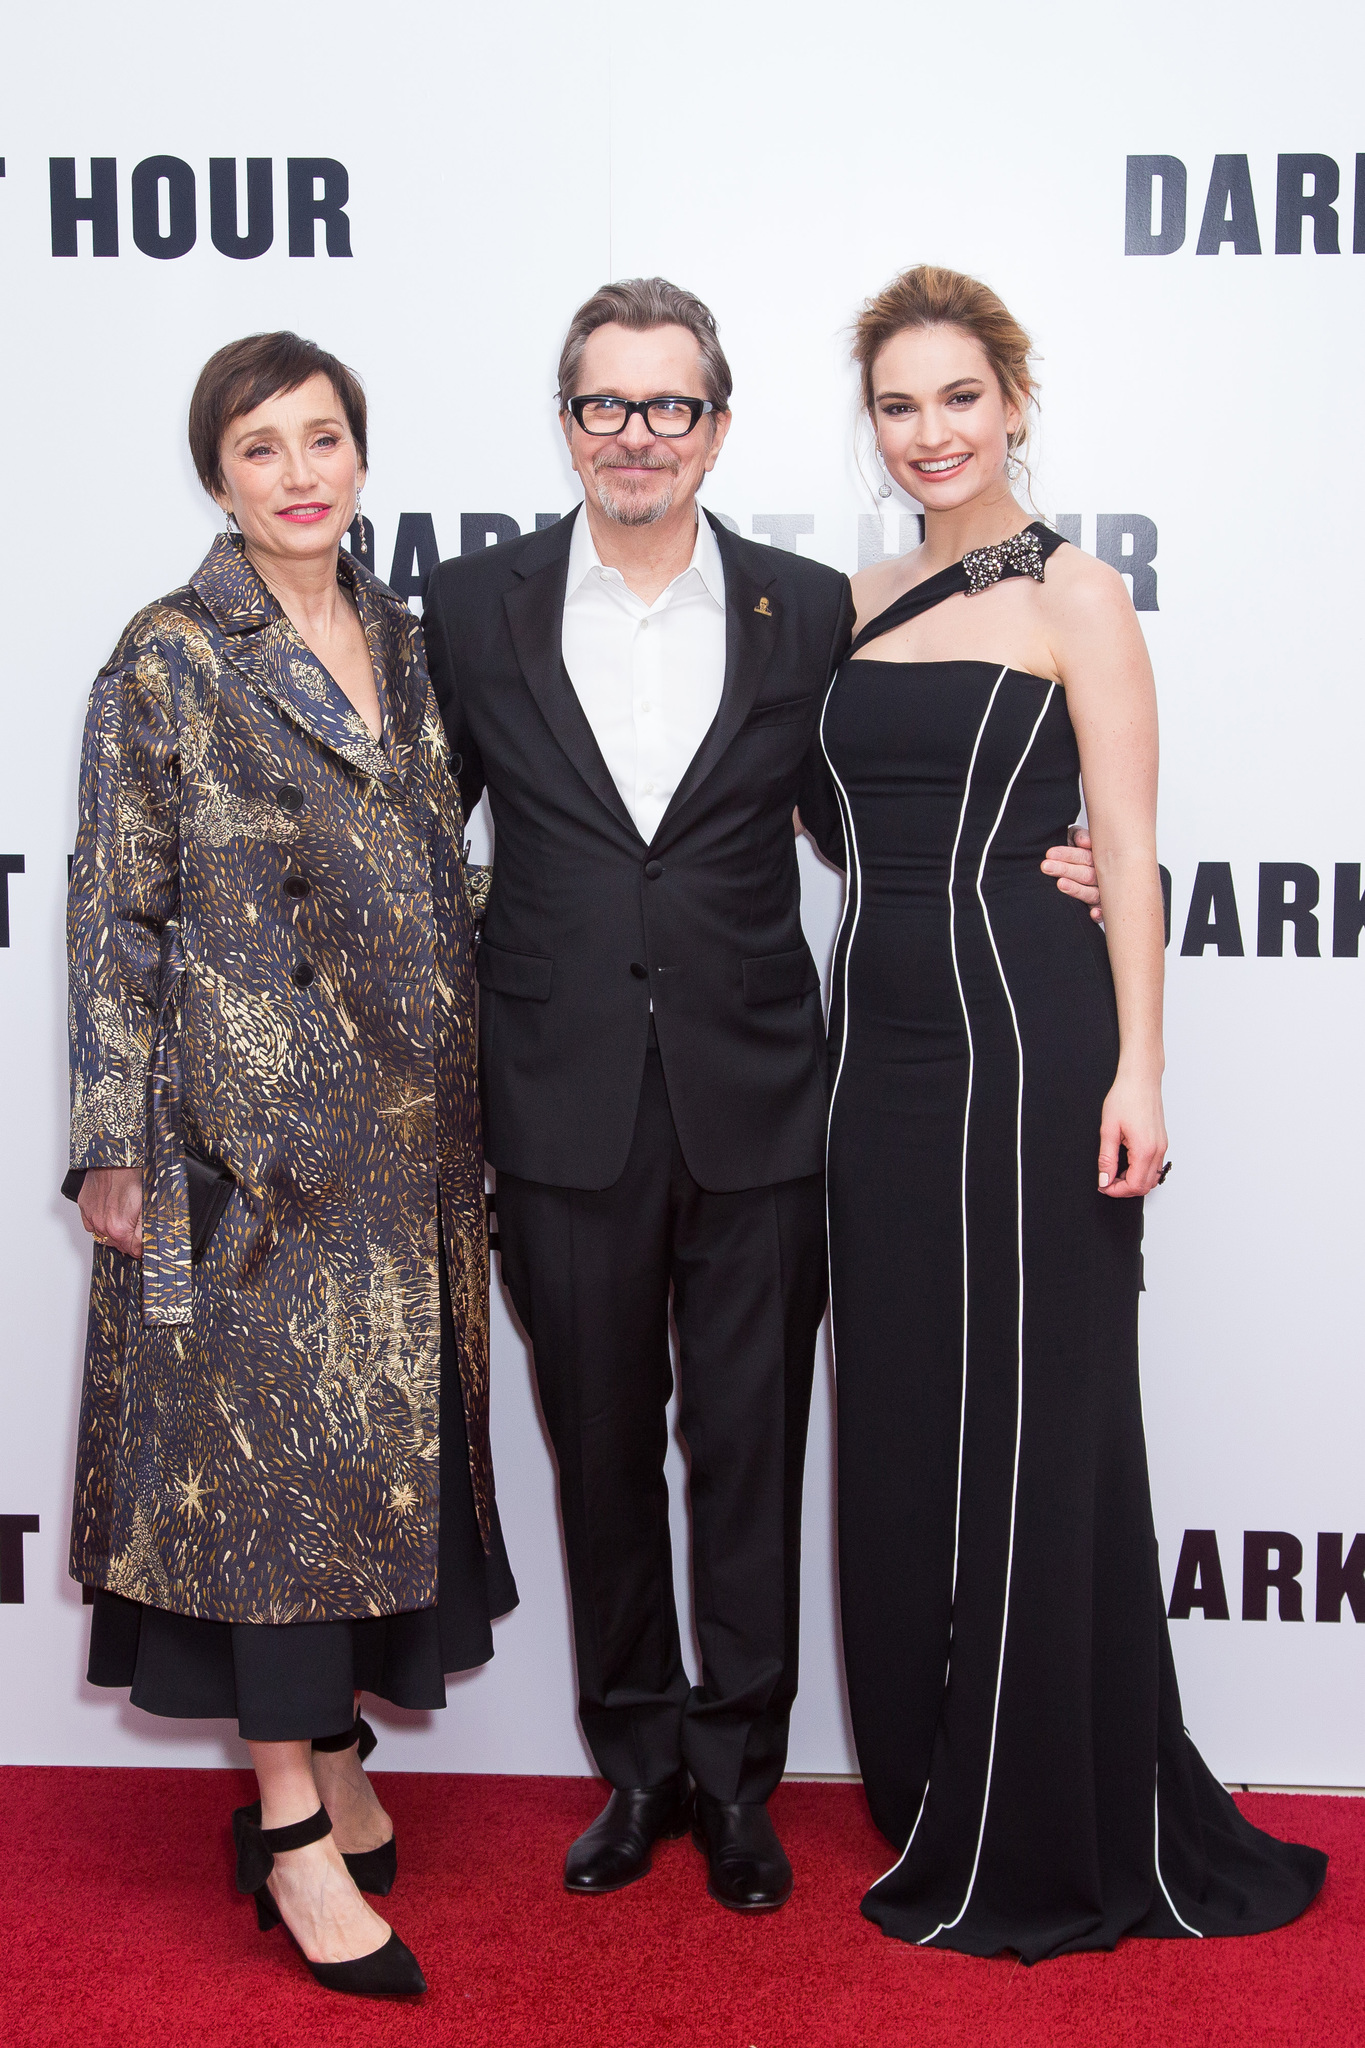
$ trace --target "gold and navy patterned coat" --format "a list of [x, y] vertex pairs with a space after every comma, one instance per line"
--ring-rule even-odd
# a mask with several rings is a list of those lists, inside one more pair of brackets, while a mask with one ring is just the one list
[[[439, 1227], [444, 1230], [476, 1510], [489, 1542], [487, 1239], [475, 1064], [473, 946], [482, 871], [465, 868], [461, 804], [426, 672], [419, 625], [402, 602], [342, 552], [339, 574], [353, 593], [373, 657], [384, 720], [378, 745], [247, 562], [239, 541], [221, 536], [189, 585], [137, 614], [95, 684], [86, 726], [69, 920], [73, 1167], [143, 1165], [144, 1259], [95, 1248], [77, 1461], [71, 1567], [76, 1579], [173, 1612], [231, 1621], [281, 1622], [374, 1616], [422, 1608], [435, 1601], [439, 1502]], [[226, 1165], [238, 1185], [201, 1262], [190, 1263], [185, 1147]]]

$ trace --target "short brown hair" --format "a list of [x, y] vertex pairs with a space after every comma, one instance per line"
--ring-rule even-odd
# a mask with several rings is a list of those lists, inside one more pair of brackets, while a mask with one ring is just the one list
[[357, 375], [330, 352], [288, 330], [245, 337], [218, 350], [201, 369], [190, 404], [188, 428], [190, 448], [199, 480], [211, 497], [226, 488], [221, 465], [221, 439], [231, 423], [276, 394], [293, 391], [317, 373], [326, 376], [332, 384], [356, 445], [361, 467], [367, 467], [367, 409], [364, 391]]
[[[1036, 399], [1036, 383], [1030, 368], [1031, 338], [988, 285], [965, 274], [932, 265], [920, 265], [904, 271], [874, 297], [867, 299], [855, 325], [852, 355], [860, 367], [863, 403], [870, 412], [874, 403], [873, 368], [878, 354], [901, 331], [940, 325], [958, 327], [976, 340], [989, 360], [1004, 399], [1025, 414]], [[1028, 438], [1026, 417], [1010, 438], [1010, 453], [1018, 453]]]
[[638, 332], [675, 324], [689, 331], [699, 344], [706, 395], [718, 412], [727, 410], [733, 386], [730, 369], [718, 339], [717, 322], [708, 307], [693, 294], [659, 277], [623, 280], [600, 287], [575, 313], [563, 343], [558, 370], [558, 398], [562, 412], [575, 394], [575, 383], [588, 337], [598, 328], [613, 323]]

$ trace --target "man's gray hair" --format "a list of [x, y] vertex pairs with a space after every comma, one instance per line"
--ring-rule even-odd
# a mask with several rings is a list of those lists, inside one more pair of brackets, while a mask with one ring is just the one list
[[699, 298], [662, 278], [628, 279], [600, 287], [577, 311], [565, 337], [558, 368], [558, 395], [561, 411], [576, 394], [576, 381], [588, 337], [599, 327], [614, 323], [638, 332], [676, 324], [691, 333], [699, 344], [706, 396], [719, 412], [728, 409], [732, 386], [731, 372], [719, 342], [715, 317]]

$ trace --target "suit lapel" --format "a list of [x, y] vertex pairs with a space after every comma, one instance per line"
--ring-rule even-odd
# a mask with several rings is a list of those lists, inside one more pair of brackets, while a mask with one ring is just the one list
[[[365, 725], [321, 663], [312, 654], [233, 539], [222, 534], [190, 584], [227, 638], [227, 660], [295, 725], [375, 781], [389, 787], [402, 786], [396, 764], [372, 738]], [[382, 659], [389, 653], [377, 614], [375, 590], [355, 591], [372, 654]], [[389, 696], [397, 681], [396, 665], [388, 661], [379, 671], [381, 700]], [[396, 737], [407, 720], [396, 704], [390, 708]], [[363, 572], [347, 579], [355, 589]]]
[[777, 621], [767, 593], [776, 577], [756, 578], [740, 563], [727, 529], [712, 521], [724, 565], [726, 597], [726, 660], [722, 696], [715, 718], [676, 789], [652, 842], [658, 844], [674, 825], [680, 812], [708, 777], [738, 733], [752, 709], [776, 642]]
[[507, 592], [504, 602], [516, 655], [528, 688], [555, 739], [589, 788], [634, 838], [640, 837], [604, 760], [562, 659], [562, 632], [571, 523], [568, 519], [549, 531], [558, 545], [537, 563], [519, 572], [520, 580]]

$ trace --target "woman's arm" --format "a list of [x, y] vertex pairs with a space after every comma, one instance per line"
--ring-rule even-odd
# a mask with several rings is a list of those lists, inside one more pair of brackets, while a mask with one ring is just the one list
[[[1141, 1196], [1156, 1185], [1167, 1143], [1161, 1095], [1163, 1048], [1164, 919], [1155, 841], [1158, 759], [1158, 733], [1155, 688], [1145, 643], [1123, 581], [1114, 571], [1069, 548], [1048, 564], [1049, 636], [1079, 745], [1084, 792], [1118, 1009], [1120, 1053], [1116, 1075], [1102, 1110], [1097, 1185], [1110, 1196]], [[1119, 1175], [1119, 1146], [1127, 1150], [1126, 1170]]]
[[86, 1229], [133, 1257], [141, 1252], [141, 1184], [147, 1109], [147, 1076], [155, 1030], [162, 932], [179, 907], [179, 778], [171, 663], [165, 651], [133, 628], [92, 690], [82, 752], [78, 834], [68, 899], [68, 926], [72, 1165], [88, 1169], [79, 1204]]

